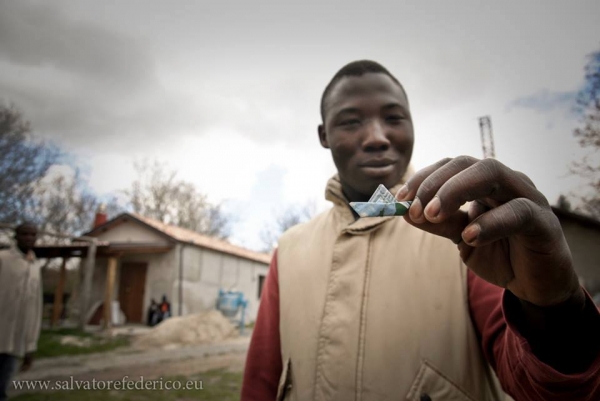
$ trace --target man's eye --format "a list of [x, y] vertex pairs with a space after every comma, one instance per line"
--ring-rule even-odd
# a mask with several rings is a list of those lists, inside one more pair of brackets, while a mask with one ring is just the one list
[[404, 116], [400, 115], [390, 115], [386, 117], [386, 121], [393, 123], [398, 123], [404, 120]]
[[339, 124], [341, 126], [354, 126], [360, 124], [360, 120], [356, 119], [350, 119], [346, 120], [342, 120]]

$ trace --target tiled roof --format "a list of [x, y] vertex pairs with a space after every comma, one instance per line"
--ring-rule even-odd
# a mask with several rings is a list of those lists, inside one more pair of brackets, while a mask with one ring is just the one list
[[[177, 241], [198, 246], [259, 262], [269, 264], [271, 259], [269, 254], [254, 251], [238, 246], [232, 244], [226, 241], [207, 236], [187, 229], [163, 223], [157, 220], [134, 213], [124, 213], [99, 227], [109, 227], [112, 223], [127, 217], [132, 218], [168, 236]], [[87, 235], [93, 235], [94, 229]]]

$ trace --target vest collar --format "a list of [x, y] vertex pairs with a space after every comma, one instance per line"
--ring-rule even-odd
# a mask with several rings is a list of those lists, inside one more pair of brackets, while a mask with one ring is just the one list
[[[369, 217], [356, 219], [349, 204], [349, 201], [342, 191], [342, 185], [338, 174], [336, 174], [328, 180], [325, 192], [325, 196], [326, 200], [331, 201], [334, 205], [333, 211], [338, 214], [341, 221], [341, 229], [342, 233], [346, 233], [358, 235], [368, 233], [376, 229], [386, 222], [395, 218], [394, 216], [378, 217]], [[413, 169], [410, 165], [405, 174], [399, 183], [388, 190], [394, 195], [413, 173]]]

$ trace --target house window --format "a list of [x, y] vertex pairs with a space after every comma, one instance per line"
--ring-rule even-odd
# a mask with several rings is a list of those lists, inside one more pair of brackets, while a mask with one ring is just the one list
[[258, 299], [262, 298], [261, 297], [263, 287], [266, 275], [259, 275], [258, 278]]

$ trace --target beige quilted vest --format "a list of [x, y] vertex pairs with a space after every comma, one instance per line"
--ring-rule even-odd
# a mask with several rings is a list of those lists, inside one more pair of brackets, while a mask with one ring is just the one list
[[282, 236], [278, 250], [278, 262], [280, 305], [280, 327], [283, 368], [277, 400], [309, 401], [383, 401], [390, 400], [474, 401], [501, 400], [504, 396], [497, 388], [495, 376], [484, 359], [468, 311], [466, 267], [461, 263], [455, 245], [443, 238], [434, 236], [414, 228], [398, 217], [366, 218], [355, 220], [343, 195], [338, 177], [333, 177], [328, 184], [325, 197], [334, 203], [334, 207], [308, 223], [294, 227]]

